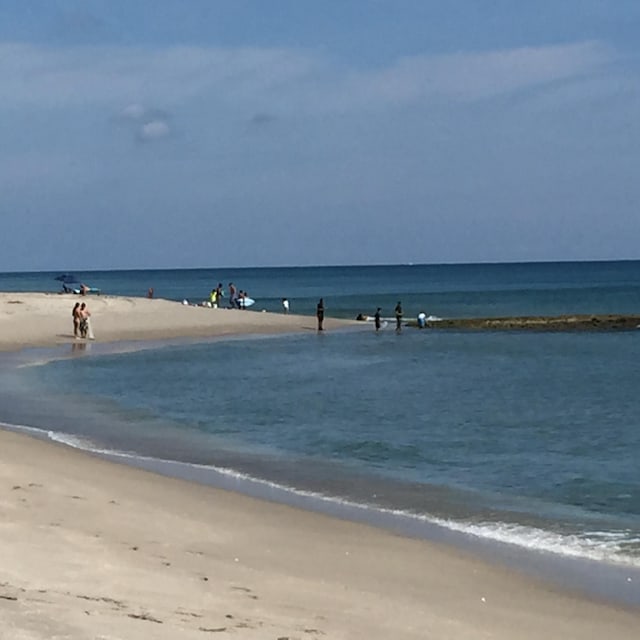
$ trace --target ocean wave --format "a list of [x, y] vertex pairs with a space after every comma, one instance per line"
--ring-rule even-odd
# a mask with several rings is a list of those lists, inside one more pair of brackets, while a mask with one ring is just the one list
[[298, 496], [335, 504], [359, 511], [380, 513], [404, 519], [419, 521], [477, 538], [515, 546], [533, 551], [551, 553], [569, 557], [606, 562], [640, 568], [640, 535], [629, 530], [586, 532], [582, 535], [570, 535], [558, 533], [534, 527], [496, 521], [473, 522], [434, 517], [427, 514], [420, 514], [406, 510], [392, 509], [373, 504], [358, 503], [342, 497], [326, 495], [319, 492], [298, 489], [268, 480], [258, 478], [236, 470], [220, 467], [208, 467], [204, 465], [190, 465], [199, 468], [213, 468], [217, 472], [242, 481], [258, 484]]
[[433, 521], [452, 530], [480, 538], [517, 546], [534, 551], [552, 553], [565, 556], [632, 566], [640, 568], [640, 537], [637, 533], [629, 530], [590, 532], [568, 535], [533, 527], [501, 522], [470, 522], [435, 519]]
[[577, 559], [582, 559], [640, 568], [640, 536], [637, 531], [626, 529], [601, 531], [596, 530], [573, 534], [560, 533], [535, 527], [498, 521], [481, 521], [457, 520], [404, 510], [357, 502], [344, 497], [324, 494], [320, 492], [296, 488], [226, 467], [169, 460], [126, 451], [107, 449], [86, 438], [57, 431], [46, 430], [28, 426], [0, 422], [0, 428], [27, 433], [80, 450], [130, 462], [133, 466], [144, 462], [153, 464], [155, 469], [192, 469], [217, 474], [244, 484], [275, 491], [281, 494], [284, 502], [287, 495], [305, 500], [305, 506], [311, 510], [320, 503], [341, 507], [354, 513], [370, 514], [373, 521], [377, 513], [405, 522], [420, 522], [479, 539], [538, 552], [550, 553]]
[[47, 432], [45, 430], [25, 425], [17, 424], [13, 424], [0, 421], [0, 429], [5, 429], [5, 430], [28, 433], [32, 435], [41, 436], [46, 436]]

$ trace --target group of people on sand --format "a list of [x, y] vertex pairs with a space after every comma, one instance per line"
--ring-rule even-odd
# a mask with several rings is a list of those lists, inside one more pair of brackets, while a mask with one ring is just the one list
[[62, 287], [62, 293], [77, 293], [82, 296], [84, 296], [91, 292], [91, 288], [84, 283], [80, 283], [79, 287], [70, 286], [63, 282]]
[[[230, 282], [228, 286], [228, 303], [227, 308], [232, 309], [245, 309], [254, 303], [246, 290], [238, 290], [234, 283]], [[213, 308], [223, 308], [223, 300], [225, 296], [224, 288], [221, 282], [216, 287], [211, 290], [208, 300], [204, 300], [200, 303], [190, 303], [188, 299], [183, 299], [182, 304], [184, 305]], [[150, 294], [146, 297], [152, 297]]]
[[[245, 300], [249, 298], [248, 292], [245, 290], [238, 290], [234, 283], [230, 282], [228, 285], [228, 293], [229, 299], [228, 308], [235, 309], [246, 309]], [[217, 287], [211, 290], [209, 301], [211, 308], [222, 308], [222, 299], [225, 297], [222, 283], [218, 283]]]
[[87, 338], [93, 340], [94, 338], [90, 320], [91, 314], [85, 302], [83, 303], [77, 302], [72, 309], [73, 328], [74, 338]]
[[228, 284], [229, 302], [229, 308], [242, 309], [246, 309], [245, 301], [249, 296], [247, 290], [238, 290], [232, 281]]
[[224, 292], [223, 288], [222, 283], [218, 283], [217, 287], [213, 288], [210, 294], [209, 301], [213, 309], [214, 308], [218, 308], [222, 303], [222, 299], [224, 296]]

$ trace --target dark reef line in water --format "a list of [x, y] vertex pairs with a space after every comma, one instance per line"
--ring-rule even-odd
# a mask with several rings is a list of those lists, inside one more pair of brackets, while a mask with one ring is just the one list
[[[475, 318], [449, 318], [427, 321], [425, 328], [448, 329], [493, 330], [523, 330], [546, 331], [607, 331], [640, 329], [640, 315], [621, 315], [617, 314], [603, 315], [575, 315], [548, 316], [522, 316]], [[406, 322], [406, 326], [419, 328], [417, 320]]]

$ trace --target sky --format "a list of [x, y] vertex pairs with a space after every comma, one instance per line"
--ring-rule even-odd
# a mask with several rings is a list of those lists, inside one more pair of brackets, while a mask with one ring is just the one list
[[640, 3], [635, 0], [440, 0], [0, 0], [0, 271], [262, 266], [640, 259]]

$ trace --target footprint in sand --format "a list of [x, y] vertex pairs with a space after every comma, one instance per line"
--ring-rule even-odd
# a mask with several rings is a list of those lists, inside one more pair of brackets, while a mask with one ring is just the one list
[[258, 599], [258, 596], [252, 593], [252, 590], [249, 588], [241, 586], [233, 586], [232, 585], [231, 590], [240, 591], [244, 592], [249, 598], [256, 600]]

